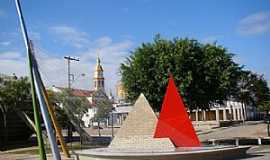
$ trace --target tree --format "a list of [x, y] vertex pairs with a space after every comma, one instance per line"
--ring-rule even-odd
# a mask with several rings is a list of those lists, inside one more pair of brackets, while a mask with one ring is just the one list
[[8, 113], [19, 110], [25, 112], [29, 114], [32, 114], [32, 103], [30, 88], [30, 84], [27, 78], [28, 77], [22, 77], [18, 79], [14, 76], [15, 77], [9, 77], [5, 76], [7, 77], [0, 77], [0, 111], [2, 115], [3, 119], [3, 123], [4, 131], [3, 129], [4, 135], [4, 144], [6, 144], [8, 139], [7, 135], [8, 131], [7, 120]]
[[53, 107], [56, 117], [57, 120], [61, 127], [64, 128], [68, 127], [68, 122], [69, 120], [63, 108], [60, 107], [61, 100], [62, 100], [60, 92], [59, 94], [54, 92], [50, 90], [47, 90], [48, 98]]
[[155, 37], [155, 38], [153, 43], [143, 43], [140, 47], [136, 48], [120, 67], [120, 72], [122, 76], [122, 81], [126, 89], [128, 94], [127, 98], [133, 102], [141, 92], [144, 93], [154, 110], [159, 111], [168, 81], [169, 74], [172, 74], [179, 90], [188, 108], [192, 109], [197, 108], [208, 109], [210, 102], [220, 102], [229, 98], [230, 96], [235, 90], [237, 83], [237, 76], [241, 69], [241, 67], [232, 60], [233, 54], [229, 53], [224, 47], [213, 44], [202, 44], [195, 40], [191, 39], [182, 39], [176, 38], [172, 40], [161, 39], [159, 35]]
[[[63, 108], [59, 110], [63, 111], [69, 119], [69, 121], [67, 121], [69, 127], [68, 130], [68, 136], [70, 141], [72, 137], [72, 126], [76, 127], [75, 128], [81, 136], [83, 134], [83, 130], [80, 127], [81, 123], [83, 122], [81, 120], [83, 113], [87, 112], [87, 108], [89, 107], [89, 103], [87, 99], [85, 97], [81, 97], [75, 96], [72, 94], [72, 89], [65, 89], [60, 93], [56, 94], [55, 99], [55, 103], [57, 103], [60, 108]], [[76, 126], [77, 125], [78, 125], [80, 126]]]
[[267, 124], [267, 132], [269, 137], [270, 135], [270, 119], [269, 115], [270, 107], [270, 98], [268, 101], [264, 101], [264, 103], [259, 106], [258, 105], [258, 110], [261, 111], [265, 112], [266, 114], [265, 113], [265, 118], [264, 119]]
[[268, 86], [267, 87], [267, 82], [263, 77], [263, 75], [257, 75], [255, 81], [253, 82], [254, 86], [254, 91], [253, 89], [254, 95], [254, 101], [259, 111], [264, 111], [265, 113], [265, 120], [267, 124], [267, 132], [269, 137], [270, 135], [270, 119], [269, 115], [270, 107], [270, 90]]
[[268, 107], [266, 106], [270, 103], [268, 103], [270, 100], [270, 90], [268, 86], [267, 82], [264, 78], [263, 75], [257, 75], [255, 81], [253, 83], [254, 88], [253, 86], [254, 97], [255, 97], [254, 101], [257, 107], [258, 106], [264, 106], [265, 104], [266, 108], [265, 107], [266, 111]]
[[258, 106], [258, 110], [261, 111], [265, 112], [267, 117], [268, 115], [269, 117], [270, 105], [270, 99], [267, 101], [266, 101], [262, 104]]
[[239, 75], [238, 85], [238, 89], [237, 87], [238, 93], [237, 91], [235, 96], [234, 94], [235, 99], [241, 101], [244, 105], [244, 106], [248, 105], [257, 106], [261, 111], [264, 107], [265, 105], [266, 109], [265, 107], [266, 111], [268, 107], [267, 106], [269, 100], [270, 102], [270, 90], [267, 84], [267, 82], [264, 78], [263, 75], [261, 75], [251, 72], [252, 71], [242, 70], [240, 76]]
[[[95, 119], [98, 123], [98, 128], [99, 136], [101, 136], [100, 131], [100, 121], [107, 119], [109, 115], [113, 108], [112, 102], [108, 99], [108, 98], [104, 93], [105, 97], [104, 95], [103, 97], [98, 99], [95, 101], [97, 109], [97, 111], [94, 116], [94, 121]], [[101, 91], [96, 91], [99, 92]]]
[[89, 106], [89, 104], [88, 100], [84, 97], [75, 96], [72, 94], [72, 90], [66, 89], [64, 89], [61, 93], [57, 93], [55, 96], [55, 100], [57, 104], [61, 106], [65, 109], [67, 109], [67, 112], [76, 116], [78, 116], [86, 112]]
[[100, 120], [104, 119], [108, 117], [110, 112], [111, 112], [113, 107], [111, 101], [108, 99], [102, 99], [98, 101], [97, 106], [97, 111], [94, 117], [96, 118], [94, 119]]

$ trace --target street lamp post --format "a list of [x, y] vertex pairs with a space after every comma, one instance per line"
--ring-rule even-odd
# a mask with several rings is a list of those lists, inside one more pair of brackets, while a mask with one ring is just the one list
[[114, 121], [113, 116], [113, 110], [111, 113], [111, 120], [112, 118], [111, 123], [113, 124], [111, 124], [112, 138], [114, 137], [114, 123], [113, 125]]
[[247, 108], [245, 102], [245, 98], [248, 98], [248, 96], [252, 96], [250, 92], [251, 90], [252, 92], [252, 87], [255, 85], [252, 83], [247, 83], [244, 87], [243, 83], [242, 86], [240, 90], [241, 95], [242, 111], [243, 123], [244, 125], [244, 123], [247, 118]]
[[241, 102], [242, 116], [241, 114], [242, 118], [243, 124], [245, 123], [246, 116], [245, 112], [246, 114], [246, 109], [244, 99], [245, 93], [249, 92], [248, 91], [247, 89], [242, 89], [242, 87], [240, 91], [241, 93]]

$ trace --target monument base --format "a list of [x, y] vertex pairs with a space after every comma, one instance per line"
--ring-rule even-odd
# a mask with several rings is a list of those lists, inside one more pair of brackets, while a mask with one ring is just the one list
[[185, 147], [177, 148], [173, 151], [148, 150], [129, 150], [131, 149], [124, 150], [122, 149], [120, 150], [108, 148], [102, 148], [85, 150], [77, 153], [81, 160], [154, 160], [152, 159], [159, 160], [217, 160], [234, 159], [246, 156], [246, 152], [251, 147], [247, 146], [216, 146], [212, 147]]

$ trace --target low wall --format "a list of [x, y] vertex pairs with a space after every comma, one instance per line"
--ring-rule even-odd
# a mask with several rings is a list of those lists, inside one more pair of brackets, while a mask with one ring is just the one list
[[215, 128], [220, 126], [220, 122], [216, 121], [192, 121], [192, 123], [195, 129], [208, 129]]

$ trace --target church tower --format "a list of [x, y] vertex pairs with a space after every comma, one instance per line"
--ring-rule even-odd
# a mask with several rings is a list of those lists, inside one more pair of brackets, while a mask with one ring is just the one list
[[99, 90], [103, 90], [101, 91], [105, 92], [105, 86], [104, 82], [103, 69], [100, 63], [100, 59], [98, 55], [97, 60], [97, 62], [94, 73], [94, 78], [93, 76], [94, 82], [94, 89], [95, 91]]

